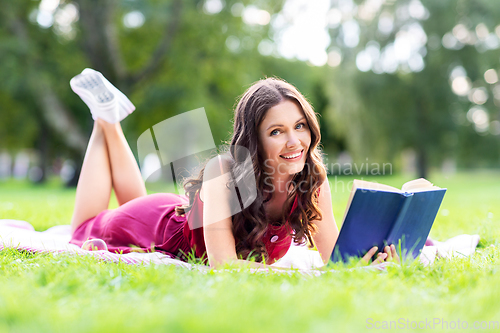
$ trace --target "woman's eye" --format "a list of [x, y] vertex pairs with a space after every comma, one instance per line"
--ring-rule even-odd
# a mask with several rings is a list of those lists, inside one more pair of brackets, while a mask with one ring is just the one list
[[279, 130], [274, 130], [269, 134], [272, 136], [279, 134]]
[[296, 125], [296, 129], [302, 129], [306, 126], [305, 125], [304, 123], [300, 123]]

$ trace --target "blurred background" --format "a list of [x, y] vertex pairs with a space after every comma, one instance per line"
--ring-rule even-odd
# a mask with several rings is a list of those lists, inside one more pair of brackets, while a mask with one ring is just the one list
[[[498, 168], [500, 160], [500, 2], [496, 0], [283, 0], [276, 1], [250, 0], [111, 0], [107, 1], [87, 0], [0, 0], [0, 179], [27, 179], [38, 184], [57, 176], [68, 185], [75, 185], [93, 122], [87, 107], [70, 89], [69, 80], [88, 66], [100, 71], [132, 100], [138, 110], [121, 123], [134, 153], [138, 136], [156, 123], [183, 112], [204, 107], [217, 145], [230, 139], [232, 112], [238, 97], [254, 82], [264, 77], [277, 76], [295, 85], [309, 100], [320, 117], [323, 149], [328, 170], [333, 174], [348, 174], [352, 162], [372, 173], [410, 173], [413, 177], [425, 176], [434, 171], [452, 173], [457, 170]], [[390, 164], [391, 168], [382, 170], [382, 164]]]

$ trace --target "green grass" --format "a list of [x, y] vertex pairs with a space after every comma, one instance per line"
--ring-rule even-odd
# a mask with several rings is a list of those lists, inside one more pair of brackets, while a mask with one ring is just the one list
[[[314, 277], [308, 277], [297, 274], [256, 274], [244, 269], [240, 271], [203, 273], [170, 266], [134, 266], [108, 263], [85, 257], [26, 253], [10, 250], [0, 252], [0, 331], [29, 332], [90, 332], [138, 332], [157, 331], [180, 332], [202, 331], [213, 332], [237, 331], [248, 332], [346, 332], [369, 331], [369, 323], [393, 321], [397, 324], [423, 321], [446, 320], [449, 326], [466, 320], [471, 327], [474, 321], [500, 321], [500, 288], [498, 272], [500, 268], [499, 234], [500, 210], [500, 172], [459, 174], [448, 177], [437, 175], [430, 180], [448, 191], [431, 233], [434, 238], [443, 240], [462, 233], [480, 234], [482, 240], [476, 254], [469, 258], [436, 262], [432, 267], [423, 267], [416, 262], [398, 267], [390, 267], [386, 273], [344, 269]], [[62, 188], [55, 182], [39, 188], [26, 183], [9, 182], [0, 184], [0, 217], [28, 220], [40, 231], [53, 225], [70, 223], [75, 190]], [[340, 188], [340, 182], [348, 183], [350, 178], [331, 179], [335, 217], [340, 224], [349, 192]], [[370, 179], [399, 187], [409, 179], [403, 175]], [[434, 331], [442, 331], [439, 323]]]

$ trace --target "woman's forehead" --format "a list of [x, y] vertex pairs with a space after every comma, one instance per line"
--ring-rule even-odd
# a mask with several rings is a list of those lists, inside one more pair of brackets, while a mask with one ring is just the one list
[[275, 125], [284, 125], [288, 123], [293, 123], [305, 116], [303, 111], [297, 103], [289, 100], [286, 100], [274, 106], [269, 109], [266, 114], [263, 120], [261, 125], [268, 126], [272, 123], [279, 122]]

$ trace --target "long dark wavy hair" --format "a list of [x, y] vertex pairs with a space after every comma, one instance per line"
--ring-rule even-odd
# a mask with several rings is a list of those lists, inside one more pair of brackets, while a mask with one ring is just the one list
[[[266, 218], [264, 203], [270, 199], [266, 193], [272, 193], [272, 189], [265, 182], [266, 176], [263, 159], [259, 152], [258, 128], [270, 108], [286, 100], [294, 101], [303, 111], [310, 130], [311, 138], [311, 144], [308, 150], [304, 168], [293, 176], [290, 191], [285, 203], [281, 220], [278, 224], [284, 224], [287, 219], [292, 231], [291, 236], [296, 243], [305, 243], [307, 239], [312, 244], [312, 236], [316, 230], [314, 220], [322, 219], [322, 214], [318, 206], [318, 189], [326, 178], [326, 172], [319, 147], [321, 137], [318, 121], [311, 105], [299, 91], [292, 85], [282, 80], [275, 78], [268, 78], [259, 81], [254, 84], [242, 95], [235, 109], [233, 134], [229, 148], [229, 152], [232, 161], [230, 168], [232, 176], [232, 185], [236, 186], [247, 179], [254, 179], [248, 174], [249, 170], [253, 170], [257, 191], [257, 197], [245, 194], [246, 187], [238, 187], [239, 197], [255, 199], [250, 205], [242, 203], [246, 208], [232, 217], [232, 229], [236, 244], [236, 250], [238, 257], [245, 259], [252, 257], [257, 261], [268, 260], [268, 254], [262, 239], [270, 223]], [[189, 198], [189, 206], [176, 207], [177, 214], [184, 214], [192, 207], [196, 193], [202, 186], [204, 170], [204, 166], [197, 177], [188, 179], [184, 183], [184, 188]], [[234, 147], [244, 147], [250, 152], [252, 167], [245, 165], [246, 155]], [[296, 196], [298, 205], [290, 215], [289, 213]]]

